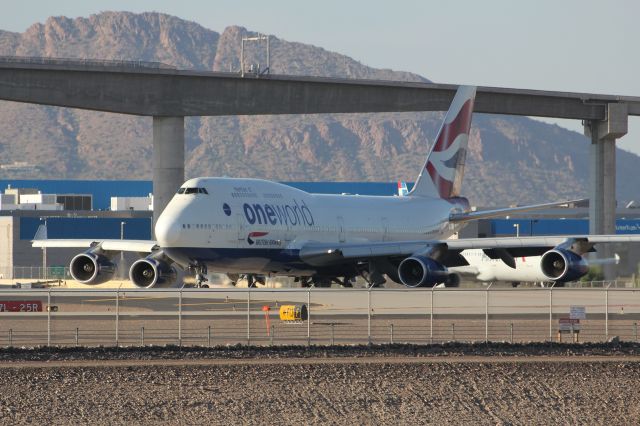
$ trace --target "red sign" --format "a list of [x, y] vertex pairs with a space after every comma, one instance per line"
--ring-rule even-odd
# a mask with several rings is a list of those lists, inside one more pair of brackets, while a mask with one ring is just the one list
[[577, 332], [579, 331], [581, 327], [579, 319], [570, 318], [562, 317], [564, 318], [559, 318], [559, 331], [562, 332], [572, 331]]
[[0, 312], [43, 312], [43, 305], [41, 301], [33, 300], [27, 301], [0, 301]]

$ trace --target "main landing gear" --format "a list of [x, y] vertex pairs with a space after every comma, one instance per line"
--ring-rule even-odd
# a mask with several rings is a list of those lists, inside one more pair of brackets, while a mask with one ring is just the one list
[[314, 276], [312, 277], [296, 277], [294, 282], [300, 282], [302, 288], [316, 287], [317, 288], [329, 288], [334, 283], [339, 285], [345, 288], [349, 288], [353, 287], [352, 283], [353, 277], [340, 277], [318, 276]]
[[195, 271], [195, 286], [198, 288], [209, 288], [207, 274], [207, 269], [206, 265], [202, 264], [198, 264], [193, 267]]
[[236, 286], [240, 279], [246, 279], [248, 288], [254, 288], [258, 284], [265, 285], [266, 281], [266, 277], [262, 275], [246, 274], [242, 274], [228, 273], [227, 276], [231, 281], [231, 285]]

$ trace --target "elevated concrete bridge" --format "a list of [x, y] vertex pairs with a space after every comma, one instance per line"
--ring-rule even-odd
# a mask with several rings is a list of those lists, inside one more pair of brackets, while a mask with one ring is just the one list
[[[456, 89], [454, 85], [271, 75], [258, 78], [227, 73], [180, 70], [163, 64], [129, 61], [69, 60], [50, 58], [32, 58], [0, 57], [0, 99], [4, 100], [153, 117], [153, 158], [154, 218], [158, 217], [184, 179], [184, 116], [201, 116], [346, 113], [425, 111], [447, 111]], [[590, 216], [592, 233], [615, 233], [615, 140], [627, 133], [628, 115], [640, 116], [640, 98], [621, 96], [485, 87], [478, 87], [474, 111], [484, 113], [547, 117], [583, 120], [586, 132], [592, 139], [591, 149]]]

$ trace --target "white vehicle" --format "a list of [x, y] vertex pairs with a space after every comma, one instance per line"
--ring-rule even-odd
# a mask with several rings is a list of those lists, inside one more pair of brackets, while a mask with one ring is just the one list
[[446, 240], [469, 221], [565, 204], [557, 203], [484, 211], [470, 211], [468, 201], [460, 195], [476, 88], [463, 86], [458, 89], [427, 159], [411, 191], [405, 197], [312, 194], [278, 183], [259, 179], [197, 178], [185, 182], [158, 219], [155, 228], [156, 241], [88, 240], [34, 240], [33, 247], [84, 247], [89, 249], [71, 259], [70, 272], [75, 279], [88, 285], [109, 281], [116, 269], [114, 261], [121, 250], [150, 254], [132, 264], [129, 277], [136, 286], [144, 288], [172, 286], [179, 278], [179, 271], [187, 269], [195, 272], [199, 284], [204, 284], [207, 273], [218, 272], [252, 276], [281, 275], [295, 277], [305, 285], [327, 286], [334, 282], [348, 286], [356, 276], [362, 276], [372, 285], [382, 285], [387, 278], [410, 287], [424, 287], [447, 282], [449, 275], [448, 267], [468, 265], [461, 252], [466, 249], [483, 249], [486, 254], [514, 268], [516, 257], [541, 255], [541, 268], [550, 280], [563, 281], [573, 280], [588, 272], [582, 255], [592, 250], [596, 242], [640, 241], [640, 237], [620, 236], [592, 236], [493, 238]]
[[[543, 283], [552, 281], [548, 275], [542, 270], [542, 256], [519, 257], [514, 258], [515, 264], [515, 268], [510, 267], [500, 259], [493, 259], [482, 250], [474, 249], [469, 250], [463, 250], [461, 254], [469, 264], [466, 266], [458, 266], [449, 268], [450, 275], [449, 282], [459, 282], [461, 278], [454, 276], [459, 275], [469, 277], [476, 281], [489, 282], [500, 281], [511, 282], [514, 287], [523, 282], [539, 283]], [[615, 258], [592, 260], [588, 261], [588, 265], [609, 264], [618, 263], [620, 258], [616, 253]]]

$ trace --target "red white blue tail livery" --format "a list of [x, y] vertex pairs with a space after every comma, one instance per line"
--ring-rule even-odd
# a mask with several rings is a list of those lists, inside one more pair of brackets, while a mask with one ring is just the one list
[[447, 113], [424, 166], [412, 190], [410, 195], [436, 197], [447, 199], [460, 196], [461, 187], [463, 176], [475, 97], [476, 88], [471, 86], [460, 86]]

